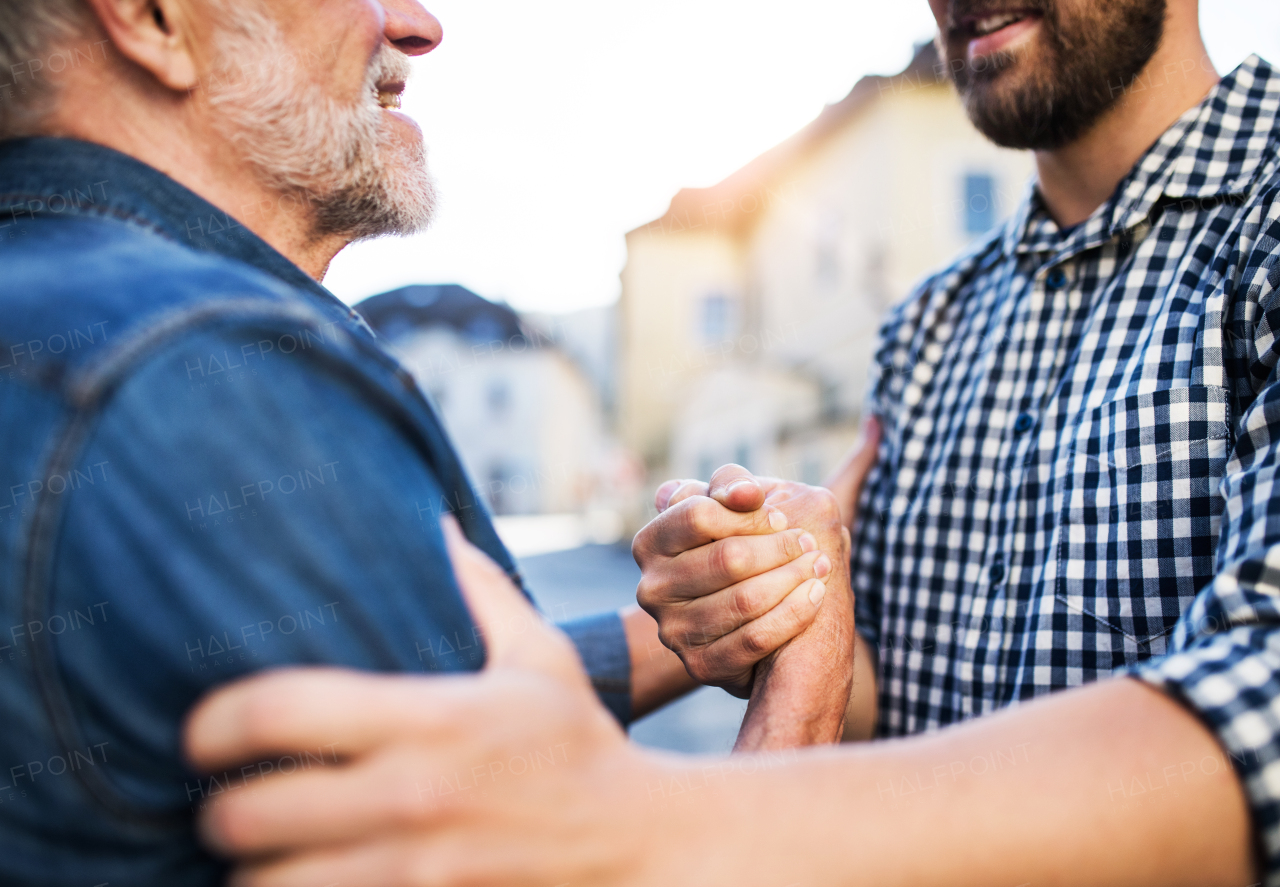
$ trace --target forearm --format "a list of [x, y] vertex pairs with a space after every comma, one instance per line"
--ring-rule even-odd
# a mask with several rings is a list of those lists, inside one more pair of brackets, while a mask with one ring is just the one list
[[637, 719], [696, 688], [698, 684], [688, 673], [678, 656], [662, 644], [658, 634], [658, 624], [651, 616], [638, 607], [628, 607], [621, 612], [631, 663], [632, 718]]
[[857, 742], [869, 740], [874, 736], [878, 715], [878, 691], [877, 664], [872, 652], [872, 646], [860, 635], [855, 634], [853, 681], [844, 722], [843, 742]]
[[[1074, 887], [1216, 887], [1239, 887], [1255, 883], [1247, 809], [1242, 791], [1213, 736], [1186, 710], [1157, 691], [1129, 679], [1115, 679], [921, 737], [861, 746], [799, 751], [787, 765], [738, 762], [726, 775], [707, 767], [686, 777], [707, 786], [703, 801], [689, 800], [690, 821], [673, 826], [672, 841], [697, 841], [682, 860], [708, 859], [708, 872], [686, 872], [688, 883], [794, 883], [985, 887], [1022, 884], [1070, 884]], [[733, 853], [703, 854], [709, 822], [735, 847]]]

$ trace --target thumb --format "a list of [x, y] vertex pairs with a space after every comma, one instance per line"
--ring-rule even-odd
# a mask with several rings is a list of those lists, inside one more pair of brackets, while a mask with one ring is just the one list
[[453, 517], [446, 514], [441, 520], [441, 526], [456, 580], [486, 647], [487, 655], [486, 671], [508, 668], [537, 671], [589, 689], [590, 685], [574, 647], [567, 637], [533, 608], [507, 575], [496, 563], [467, 540]]
[[765, 491], [762, 485], [748, 469], [736, 464], [729, 464], [720, 468], [712, 475], [707, 495], [732, 511], [743, 512], [750, 512], [761, 508], [765, 501]]

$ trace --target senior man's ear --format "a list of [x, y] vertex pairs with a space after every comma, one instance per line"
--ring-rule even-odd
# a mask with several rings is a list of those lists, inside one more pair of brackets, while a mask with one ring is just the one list
[[163, 86], [171, 90], [184, 92], [193, 89], [199, 81], [192, 39], [198, 31], [190, 2], [179, 0], [87, 0], [102, 28], [120, 54], [148, 72]]

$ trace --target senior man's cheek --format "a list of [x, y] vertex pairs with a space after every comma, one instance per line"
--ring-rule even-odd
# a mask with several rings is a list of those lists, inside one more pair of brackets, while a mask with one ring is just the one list
[[318, 81], [327, 84], [327, 90], [334, 99], [347, 102], [361, 100], [370, 61], [385, 39], [386, 16], [380, 3], [363, 0], [274, 0], [271, 11], [281, 27], [291, 50], [291, 58], [278, 60], [277, 64], [301, 67]]

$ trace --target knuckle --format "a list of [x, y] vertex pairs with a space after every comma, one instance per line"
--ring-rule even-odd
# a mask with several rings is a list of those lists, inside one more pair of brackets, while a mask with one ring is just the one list
[[692, 651], [682, 655], [681, 658], [686, 670], [693, 678], [701, 683], [706, 683], [714, 679], [714, 674], [710, 668], [706, 654], [700, 651]]
[[682, 518], [682, 509], [670, 505], [667, 510], [652, 518], [634, 537], [631, 548], [633, 559], [643, 568], [648, 561], [660, 556], [665, 540], [669, 538], [673, 531], [679, 531]]
[[681, 648], [677, 642], [678, 632], [673, 631], [669, 624], [664, 624], [660, 622], [659, 626], [658, 635], [659, 640], [667, 649], [678, 652]]
[[728, 671], [725, 667], [723, 647], [719, 645], [715, 647], [699, 649], [696, 655], [690, 657], [691, 664], [686, 666], [691, 676], [703, 684], [716, 686], [726, 678]]
[[744, 586], [737, 589], [729, 597], [729, 604], [732, 617], [740, 624], [744, 622], [755, 618], [760, 615], [763, 607], [760, 593], [751, 586]]
[[649, 528], [653, 526], [653, 522], [650, 522], [636, 534], [633, 540], [631, 548], [632, 557], [638, 564], [642, 565], [648, 554], [648, 535], [651, 531]]
[[740, 537], [730, 537], [715, 544], [717, 551], [717, 564], [720, 574], [732, 581], [748, 575], [753, 562], [753, 558], [748, 541]]
[[834, 493], [827, 489], [819, 487], [814, 489], [815, 505], [821, 518], [828, 521], [839, 521], [840, 517], [839, 503]]
[[781, 550], [782, 556], [788, 561], [792, 561], [798, 558], [804, 553], [799, 541], [802, 530], [790, 530], [786, 532], [774, 535]]
[[730, 565], [728, 561], [728, 547], [721, 541], [710, 546], [708, 552], [708, 571], [710, 576], [714, 577], [714, 581], [718, 584], [727, 584], [726, 579], [730, 574]]
[[759, 625], [752, 623], [742, 628], [741, 646], [745, 654], [755, 658], [760, 658], [772, 651], [769, 644], [767, 635]]
[[656, 617], [650, 608], [657, 609], [658, 604], [665, 598], [661, 591], [665, 588], [665, 583], [655, 578], [650, 574], [644, 574], [638, 582], [636, 590], [636, 598], [641, 607]]
[[713, 507], [716, 503], [704, 497], [694, 497], [686, 500], [687, 504], [684, 510], [684, 516], [687, 528], [694, 534], [700, 536], [706, 536], [711, 534], [715, 528], [715, 524]]

